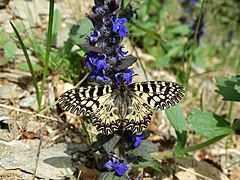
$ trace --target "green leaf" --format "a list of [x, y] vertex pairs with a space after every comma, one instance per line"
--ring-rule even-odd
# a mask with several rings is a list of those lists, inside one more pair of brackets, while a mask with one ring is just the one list
[[184, 35], [188, 35], [190, 33], [190, 29], [188, 25], [177, 25], [173, 27], [171, 28], [173, 29], [169, 29], [168, 32], [169, 33], [179, 34], [183, 36]]
[[240, 102], [240, 77], [238, 76], [234, 76], [236, 77], [230, 77], [232, 78], [226, 77], [217, 77], [216, 80], [217, 84], [216, 85], [219, 89], [215, 91], [220, 94], [225, 98], [222, 99], [229, 101], [236, 101]]
[[15, 43], [11, 41], [8, 41], [4, 46], [4, 57], [9, 58], [11, 58], [13, 56], [17, 49], [17, 47]]
[[6, 33], [2, 28], [0, 31], [0, 45], [3, 46], [4, 46], [5, 41]]
[[151, 159], [151, 157], [150, 153], [151, 153], [155, 152], [159, 150], [157, 146], [158, 145], [156, 145], [147, 139], [143, 140], [142, 140], [141, 144], [133, 150], [130, 153], [134, 155], [135, 156], [143, 157], [143, 158], [147, 159]]
[[170, 49], [167, 54], [169, 57], [173, 57], [179, 55], [181, 51], [182, 52], [183, 51], [183, 47], [179, 45], [177, 46], [176, 46]]
[[170, 68], [172, 64], [171, 63], [171, 58], [167, 55], [166, 55], [163, 57], [158, 59], [155, 64], [157, 68], [162, 68], [162, 67], [166, 68]]
[[230, 128], [230, 123], [220, 116], [217, 115], [213, 113], [207, 111], [203, 111], [195, 109], [191, 109], [190, 113], [189, 113], [187, 118], [190, 123], [191, 123], [193, 130], [197, 132], [199, 134], [207, 137], [208, 138], [213, 138], [218, 136], [231, 134], [233, 131], [231, 127]]
[[[23, 70], [27, 71], [31, 71], [29, 70], [29, 66], [28, 63], [20, 63], [22, 64], [17, 64], [17, 68], [18, 67]], [[43, 71], [43, 67], [39, 66], [41, 65], [36, 64], [32, 64], [33, 71], [36, 72]]]
[[93, 27], [93, 26], [90, 20], [86, 18], [85, 18], [80, 21], [79, 25], [73, 25], [70, 30], [70, 38], [73, 42], [75, 44], [81, 45], [85, 42], [87, 35], [88, 37], [90, 33]]
[[53, 36], [53, 41], [55, 39], [60, 29], [62, 19], [61, 16], [60, 12], [57, 8], [54, 12], [53, 23], [53, 28], [52, 32]]
[[114, 133], [114, 136], [107, 142], [103, 144], [103, 147], [107, 153], [108, 154], [113, 150], [118, 142], [121, 138], [120, 135], [119, 135], [116, 133]]
[[139, 162], [138, 164], [133, 164], [135, 163], [131, 164], [131, 168], [142, 168], [151, 167], [157, 171], [161, 171], [161, 167], [160, 163], [156, 160], [154, 159], [150, 159], [152, 160], [148, 160], [143, 162]]
[[175, 130], [177, 137], [178, 141], [178, 145], [183, 149], [186, 143], [187, 135], [187, 123], [184, 117], [183, 113], [183, 109], [176, 105], [165, 111], [169, 120], [173, 126]]

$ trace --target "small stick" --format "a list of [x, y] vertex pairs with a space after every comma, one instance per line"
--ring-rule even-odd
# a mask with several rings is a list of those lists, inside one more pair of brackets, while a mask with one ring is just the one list
[[34, 180], [36, 175], [37, 169], [38, 164], [40, 155], [40, 150], [42, 145], [44, 130], [44, 128], [46, 124], [45, 122], [41, 128], [40, 137], [39, 145], [38, 146], [36, 158], [34, 168], [33, 176], [32, 180]]
[[0, 107], [7, 109], [13, 110], [19, 112], [25, 113], [30, 115], [34, 115], [34, 116], [43, 118], [48, 119], [54, 121], [61, 122], [63, 121], [61, 121], [56, 118], [50, 117], [43, 115], [28, 111], [17, 108], [11, 106], [3, 105], [5, 104], [0, 104]]

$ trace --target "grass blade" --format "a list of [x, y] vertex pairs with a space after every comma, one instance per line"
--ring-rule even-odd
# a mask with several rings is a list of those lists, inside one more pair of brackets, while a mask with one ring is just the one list
[[29, 57], [25, 46], [22, 40], [20, 35], [19, 35], [18, 31], [11, 21], [10, 22], [10, 23], [17, 37], [19, 42], [22, 49], [28, 65], [30, 72], [32, 76], [34, 86], [36, 91], [36, 94], [38, 106], [39, 110], [41, 106], [41, 100], [38, 87], [37, 82], [36, 76], [35, 76], [32, 64]]
[[[50, 50], [52, 42], [52, 38], [53, 24], [54, 7], [54, 0], [50, 0], [49, 17], [48, 27], [47, 40], [46, 55], [44, 65], [44, 69], [42, 81], [40, 96], [40, 102], [42, 101], [43, 91], [44, 93], [44, 88], [46, 80], [47, 73], [49, 60], [50, 54]], [[40, 109], [39, 110], [40, 112]]]

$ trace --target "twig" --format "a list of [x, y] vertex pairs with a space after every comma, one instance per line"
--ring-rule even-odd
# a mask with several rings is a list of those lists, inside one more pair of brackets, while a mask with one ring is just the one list
[[179, 168], [183, 170], [194, 174], [207, 180], [213, 180], [213, 179], [200, 174], [193, 171], [185, 168], [181, 166], [178, 166]]
[[46, 124], [45, 122], [41, 128], [40, 139], [38, 147], [37, 152], [35, 163], [34, 168], [33, 176], [32, 180], [34, 180], [36, 175], [38, 163], [40, 155], [40, 150], [42, 145], [44, 130], [44, 128]]
[[50, 117], [43, 115], [28, 111], [17, 108], [11, 106], [3, 105], [5, 104], [0, 104], [0, 107], [3, 108], [12, 110], [24, 113], [38, 117], [44, 118], [50, 120], [59, 122], [63, 122], [61, 121], [56, 118]]

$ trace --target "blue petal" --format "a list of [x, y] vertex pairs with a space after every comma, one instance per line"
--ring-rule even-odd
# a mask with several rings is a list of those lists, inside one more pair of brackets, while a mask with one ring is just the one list
[[124, 164], [126, 163], [122, 160], [119, 160], [120, 163], [119, 164], [116, 170], [116, 173], [121, 176], [124, 174], [125, 174], [125, 173], [129, 168], [127, 164]]
[[133, 134], [132, 137], [132, 138], [134, 142], [134, 147], [138, 147], [141, 143], [143, 138], [145, 137], [142, 135]]
[[117, 16], [112, 16], [113, 30], [113, 32], [118, 32], [120, 36], [124, 36], [128, 33], [128, 29], [124, 26], [124, 23], [127, 22], [127, 19], [125, 18], [118, 19]]

